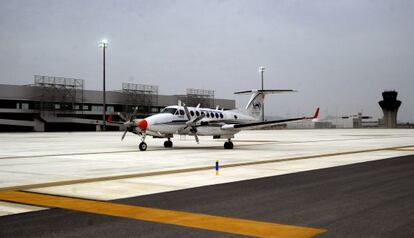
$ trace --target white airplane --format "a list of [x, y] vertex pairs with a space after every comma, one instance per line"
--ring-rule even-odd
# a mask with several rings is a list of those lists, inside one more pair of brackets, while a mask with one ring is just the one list
[[302, 117], [268, 121], [261, 121], [260, 117], [263, 105], [265, 95], [284, 92], [294, 92], [294, 90], [251, 90], [238, 92], [234, 94], [253, 94], [243, 110], [236, 109], [232, 110], [219, 110], [218, 106], [214, 109], [195, 107], [187, 107], [185, 104], [179, 105], [168, 106], [159, 113], [148, 117], [144, 119], [133, 119], [136, 113], [136, 109], [127, 123], [125, 123], [126, 127], [124, 134], [122, 136], [122, 141], [128, 131], [141, 136], [141, 142], [139, 145], [139, 150], [144, 151], [148, 148], [145, 139], [147, 135], [157, 138], [168, 138], [164, 143], [164, 147], [169, 148], [173, 146], [171, 139], [174, 134], [194, 136], [197, 143], [199, 143], [199, 136], [213, 136], [214, 139], [228, 139], [224, 144], [224, 149], [233, 149], [233, 144], [231, 140], [235, 134], [242, 130], [255, 129], [273, 125], [302, 120], [313, 120], [318, 118], [319, 108], [317, 109], [312, 117]]

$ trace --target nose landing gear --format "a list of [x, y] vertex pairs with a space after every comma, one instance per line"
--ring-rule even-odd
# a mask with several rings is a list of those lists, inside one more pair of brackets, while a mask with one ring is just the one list
[[145, 139], [146, 135], [144, 132], [142, 135], [142, 141], [139, 145], [140, 152], [141, 151], [145, 151], [147, 148], [147, 144], [145, 143]]
[[147, 148], [147, 144], [145, 142], [141, 142], [139, 145], [140, 152], [141, 151], [145, 151]]

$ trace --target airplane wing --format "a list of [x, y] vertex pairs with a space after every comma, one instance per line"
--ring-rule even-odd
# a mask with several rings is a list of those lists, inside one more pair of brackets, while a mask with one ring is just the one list
[[313, 116], [311, 117], [305, 117], [293, 118], [278, 120], [259, 122], [240, 124], [231, 124], [223, 125], [221, 128], [224, 130], [240, 130], [253, 129], [257, 129], [272, 125], [282, 124], [283, 123], [296, 121], [305, 120], [310, 120], [317, 119], [319, 114], [319, 108], [317, 108]]

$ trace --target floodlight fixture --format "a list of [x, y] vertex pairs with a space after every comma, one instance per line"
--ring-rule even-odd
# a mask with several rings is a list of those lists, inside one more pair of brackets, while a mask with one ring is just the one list
[[99, 41], [99, 47], [102, 48], [107, 48], [109, 44], [109, 41], [107, 39], [103, 39]]

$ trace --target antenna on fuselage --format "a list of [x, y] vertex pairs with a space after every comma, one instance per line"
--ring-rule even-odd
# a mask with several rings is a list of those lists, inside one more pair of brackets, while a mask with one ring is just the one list
[[182, 106], [182, 101], [180, 100], [178, 100], [178, 106]]

